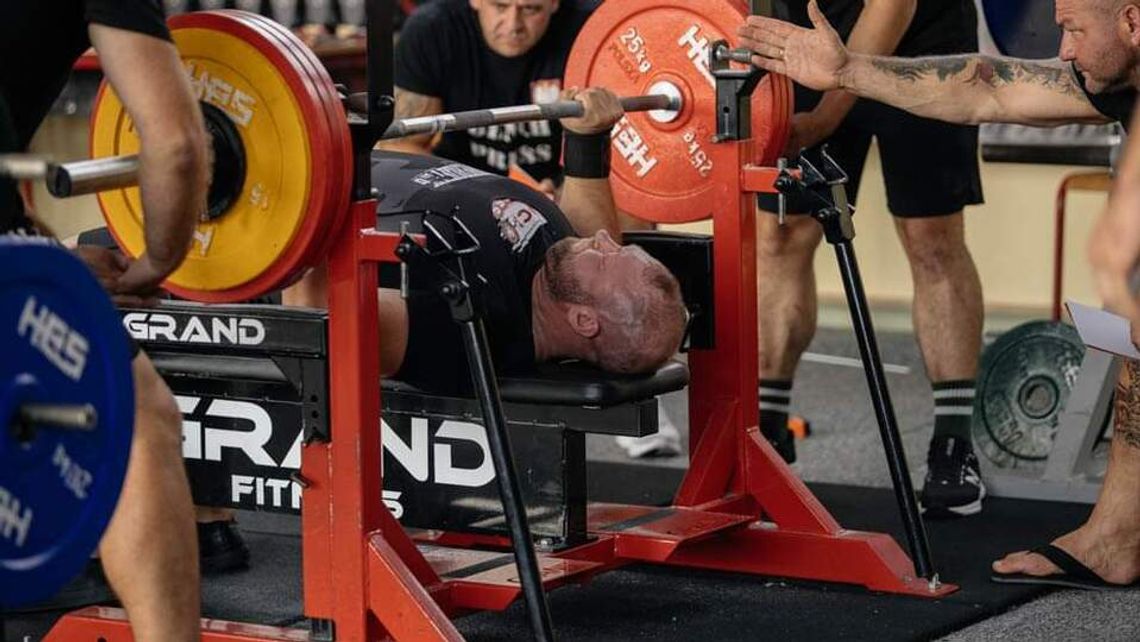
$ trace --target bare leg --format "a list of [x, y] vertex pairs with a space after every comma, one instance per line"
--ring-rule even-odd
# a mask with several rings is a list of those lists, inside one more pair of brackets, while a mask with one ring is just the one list
[[[1121, 370], [1116, 392], [1114, 433], [1105, 481], [1091, 515], [1086, 523], [1076, 530], [1057, 539], [1053, 543], [1075, 557], [1108, 583], [1128, 584], [1140, 578], [1140, 363], [1129, 361]], [[993, 564], [993, 570], [1002, 573], [1022, 573], [1038, 576], [1058, 574], [1061, 570], [1039, 555], [1023, 551], [1011, 554]]]
[[787, 217], [786, 225], [780, 226], [775, 215], [761, 212], [757, 221], [758, 303], [760, 357], [759, 367], [761, 380], [792, 380], [801, 356], [815, 335], [817, 318], [817, 296], [813, 262], [815, 251], [822, 238], [822, 230], [814, 220], [806, 216]]
[[[381, 362], [381, 377], [393, 376], [399, 369], [403, 361], [408, 339], [408, 316], [407, 307], [398, 290], [380, 288], [378, 292], [378, 307], [380, 326], [382, 330], [380, 350]], [[310, 271], [295, 284], [284, 290], [282, 299], [284, 305], [320, 308], [327, 308], [328, 289], [327, 270], [322, 266]]]
[[200, 608], [198, 558], [192, 504], [181, 456], [181, 415], [169, 390], [145, 355], [141, 353], [133, 362], [136, 404], [135, 430], [127, 473], [119, 503], [99, 547], [106, 574], [128, 614], [135, 640], [168, 642], [198, 639]]
[[322, 265], [311, 270], [297, 282], [282, 291], [282, 304], [288, 306], [327, 308], [327, 269]]
[[897, 230], [910, 263], [914, 285], [913, 321], [929, 379], [934, 382], [975, 379], [977, 372], [984, 312], [981, 285], [975, 265], [965, 243], [963, 215], [959, 213], [948, 216], [918, 219], [895, 219]]

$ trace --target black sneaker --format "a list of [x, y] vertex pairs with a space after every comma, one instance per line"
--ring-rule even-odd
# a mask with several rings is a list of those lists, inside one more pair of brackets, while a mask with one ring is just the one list
[[982, 501], [987, 493], [979, 473], [979, 464], [970, 441], [952, 436], [933, 438], [927, 457], [928, 469], [920, 499], [925, 516], [935, 518], [975, 515], [982, 510]]
[[200, 562], [202, 573], [206, 575], [225, 573], [247, 568], [249, 563], [250, 553], [236, 525], [236, 520], [197, 523]]
[[791, 464], [796, 462], [796, 451], [795, 436], [790, 428], [785, 427], [774, 435], [769, 434], [763, 430], [760, 431], [768, 441], [786, 463]]

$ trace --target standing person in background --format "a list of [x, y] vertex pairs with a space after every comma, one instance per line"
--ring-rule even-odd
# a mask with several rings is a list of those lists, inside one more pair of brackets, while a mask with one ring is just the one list
[[[848, 196], [854, 204], [872, 137], [877, 140], [891, 215], [906, 254], [914, 284], [913, 323], [932, 388], [934, 433], [929, 448], [927, 473], [921, 499], [926, 514], [933, 516], [971, 515], [980, 511], [985, 492], [969, 432], [983, 321], [983, 301], [979, 276], [965, 242], [963, 207], [982, 202], [976, 126], [930, 120], [837, 89], [820, 92], [796, 85], [796, 113], [788, 155], [797, 156], [802, 149], [812, 159], [823, 144], [849, 175]], [[817, 302], [812, 260], [823, 235], [819, 226], [807, 216], [790, 216], [782, 226], [775, 215], [763, 215], [758, 222], [760, 344], [760, 420], [762, 432], [789, 462], [795, 459], [794, 443], [786, 427], [793, 375], [816, 330]], [[825, 0], [819, 3], [802, 0], [778, 0], [777, 5], [795, 26], [810, 27], [814, 18], [826, 16], [850, 51], [866, 54], [894, 54], [903, 58], [977, 52], [977, 17], [973, 0]], [[790, 197], [787, 210], [796, 214], [809, 213], [810, 202]], [[775, 196], [760, 197], [760, 207], [770, 213], [777, 209]]]

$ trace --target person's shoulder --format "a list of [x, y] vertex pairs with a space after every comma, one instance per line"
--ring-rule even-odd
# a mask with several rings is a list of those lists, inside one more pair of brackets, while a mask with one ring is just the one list
[[403, 28], [404, 32], [419, 32], [423, 30], [434, 30], [469, 19], [470, 13], [470, 6], [467, 0], [433, 0], [420, 5], [409, 17]]
[[574, 12], [587, 14], [591, 14], [593, 12], [602, 4], [602, 0], [566, 0], [565, 5], [569, 9]]
[[601, 0], [565, 0], [561, 8], [566, 20], [571, 23], [579, 26], [584, 23], [601, 4]]
[[168, 41], [171, 39], [166, 24], [162, 4], [157, 0], [87, 0], [84, 4], [84, 17], [87, 22], [144, 34]]
[[551, 24], [547, 39], [546, 50], [553, 52], [560, 57], [565, 56], [571, 48], [578, 35], [591, 15], [601, 4], [601, 0], [563, 0]]

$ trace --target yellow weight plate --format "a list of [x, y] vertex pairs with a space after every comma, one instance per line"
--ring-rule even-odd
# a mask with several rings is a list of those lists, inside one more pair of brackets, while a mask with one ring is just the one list
[[[329, 127], [312, 116], [320, 111], [312, 102], [311, 79], [293, 63], [281, 45], [225, 14], [211, 12], [181, 16], [172, 22], [172, 34], [199, 99], [224, 111], [233, 120], [243, 143], [248, 168], [241, 194], [221, 217], [197, 225], [193, 244], [185, 262], [167, 281], [171, 290], [203, 300], [214, 300], [210, 293], [227, 292], [223, 299], [236, 300], [260, 294], [276, 285], [264, 281], [267, 275], [287, 272], [280, 263], [289, 256], [305, 217], [321, 214], [313, 206], [328, 199], [326, 179], [314, 170], [313, 160], [325, 146]], [[139, 141], [129, 117], [113, 90], [105, 86], [98, 96], [92, 117], [91, 157], [138, 153]], [[125, 250], [136, 257], [145, 247], [141, 196], [138, 187], [102, 193], [99, 198], [109, 227]]]

